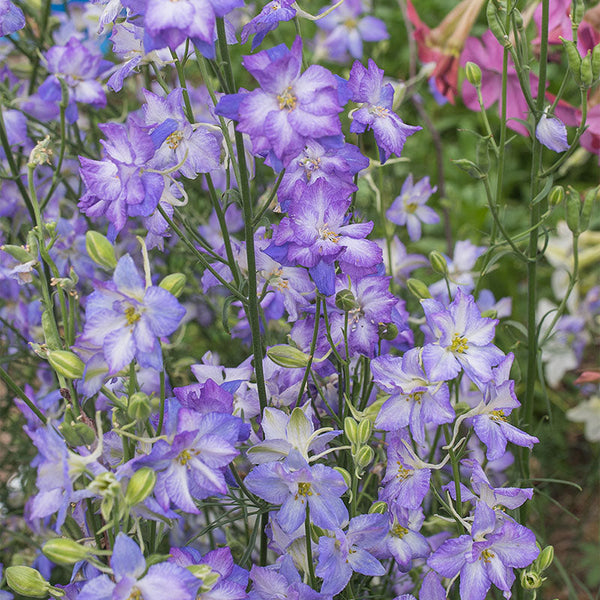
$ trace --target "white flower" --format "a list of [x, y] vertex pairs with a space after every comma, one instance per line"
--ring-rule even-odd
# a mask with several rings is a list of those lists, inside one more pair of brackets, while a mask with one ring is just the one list
[[588, 400], [581, 402], [578, 406], [568, 410], [566, 413], [567, 418], [573, 422], [584, 422], [584, 434], [586, 439], [591, 442], [600, 442], [600, 396], [593, 396]]

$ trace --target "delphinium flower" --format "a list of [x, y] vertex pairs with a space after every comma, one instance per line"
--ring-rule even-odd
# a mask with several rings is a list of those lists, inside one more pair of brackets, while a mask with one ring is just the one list
[[379, 576], [385, 574], [385, 567], [372, 555], [372, 549], [381, 544], [388, 530], [387, 516], [379, 514], [367, 514], [355, 517], [350, 520], [347, 531], [337, 528], [332, 531], [332, 536], [320, 536], [319, 541], [319, 555], [318, 564], [315, 570], [316, 575], [324, 579], [320, 592], [335, 595], [344, 590], [354, 571], [369, 576]]
[[149, 600], [157, 600], [164, 597], [165, 590], [169, 590], [169, 594], [181, 600], [195, 600], [200, 581], [187, 569], [171, 562], [163, 562], [156, 564], [151, 564], [147, 569], [147, 563], [138, 545], [125, 534], [121, 532], [116, 537], [110, 562], [114, 575], [114, 580], [107, 575], [103, 574], [88, 581], [81, 590], [77, 600], [125, 600], [129, 598], [143, 598]]
[[244, 92], [223, 97], [216, 106], [216, 113], [239, 122], [236, 129], [249, 135], [254, 153], [270, 157], [272, 163], [286, 166], [305, 146], [308, 140], [341, 134], [341, 126], [338, 114], [342, 109], [339, 102], [337, 81], [331, 72], [318, 65], [312, 65], [302, 74], [302, 39], [297, 37], [290, 50], [284, 44], [243, 58], [243, 65], [262, 87], [251, 92]]
[[130, 255], [125, 255], [119, 261], [114, 272], [112, 281], [96, 284], [96, 289], [86, 301], [86, 322], [79, 342], [83, 347], [90, 345], [100, 348], [109, 367], [109, 374], [115, 374], [127, 366], [135, 358], [142, 367], [151, 367], [157, 370], [162, 370], [162, 355], [160, 338], [171, 334], [176, 330], [185, 314], [185, 310], [171, 293], [161, 287], [145, 284]]
[[370, 364], [376, 385], [392, 395], [384, 402], [374, 424], [379, 428], [388, 431], [396, 431], [409, 426], [416, 443], [421, 444], [425, 443], [425, 425], [429, 423], [437, 425], [452, 422], [456, 416], [450, 403], [448, 387], [446, 383], [428, 380], [420, 363], [420, 348], [409, 349], [402, 357], [386, 355], [375, 358]]
[[[363, 56], [363, 42], [375, 42], [388, 39], [389, 35], [385, 24], [381, 19], [368, 15], [364, 15], [365, 5], [362, 0], [346, 0], [343, 4], [324, 17], [317, 21], [317, 25], [328, 33], [322, 43], [327, 53], [327, 57], [333, 61], [344, 62], [348, 59], [348, 53], [352, 58], [360, 60]], [[324, 7], [324, 11], [331, 7]]]
[[[413, 271], [419, 268], [429, 266], [429, 262], [425, 256], [418, 254], [409, 254], [405, 246], [395, 234], [389, 245], [389, 252], [387, 240], [381, 239], [375, 240], [382, 250], [383, 254], [383, 260], [386, 268], [386, 272], [391, 274], [394, 281], [404, 288]], [[390, 263], [390, 253], [391, 255], [391, 266]]]
[[498, 320], [482, 317], [473, 297], [464, 293], [459, 289], [452, 303], [446, 308], [434, 300], [428, 299], [421, 302], [424, 309], [427, 322], [432, 332], [432, 341], [424, 346], [422, 353], [422, 360], [425, 371], [430, 379], [437, 381], [453, 379], [463, 370], [476, 385], [481, 386], [492, 378], [492, 367], [498, 364], [503, 357], [503, 354], [492, 342]]
[[567, 131], [563, 122], [557, 117], [547, 114], [547, 111], [544, 111], [536, 127], [535, 135], [538, 141], [548, 148], [556, 152], [563, 152], [569, 149], [569, 145], [567, 139]]
[[373, 60], [369, 59], [367, 68], [357, 61], [353, 64], [348, 82], [348, 89], [352, 101], [360, 105], [358, 109], [352, 112], [352, 122], [350, 128], [351, 133], [361, 133], [372, 128], [379, 151], [382, 165], [394, 153], [399, 156], [408, 137], [421, 129], [421, 127], [406, 125], [392, 109], [394, 92], [393, 86], [389, 83], [384, 85], [383, 80], [384, 71], [378, 68]]
[[535, 535], [527, 528], [509, 519], [498, 522], [495, 512], [484, 503], [479, 503], [475, 511], [475, 515], [470, 534], [448, 540], [441, 545], [428, 560], [428, 565], [444, 577], [453, 578], [460, 573], [460, 597], [471, 600], [484, 600], [492, 584], [504, 592], [505, 598], [511, 598], [511, 589], [515, 579], [513, 568], [523, 568], [532, 563], [539, 554], [539, 550], [535, 542]]
[[10, 0], [0, 0], [0, 37], [7, 36], [23, 28], [26, 22], [23, 11]]
[[272, 0], [263, 7], [260, 13], [244, 26], [241, 33], [241, 40], [242, 44], [246, 43], [250, 36], [254, 34], [252, 45], [253, 52], [261, 44], [267, 33], [276, 29], [280, 22], [290, 21], [296, 14], [296, 10], [292, 5], [294, 4], [293, 0]]
[[39, 88], [38, 93], [41, 99], [47, 102], [60, 103], [62, 96], [60, 78], [64, 81], [69, 91], [69, 98], [66, 115], [67, 120], [72, 123], [76, 121], [78, 117], [77, 103], [87, 104], [96, 109], [103, 108], [106, 104], [106, 96], [101, 84], [97, 80], [98, 76], [110, 65], [98, 54], [94, 53], [74, 37], [69, 40], [65, 46], [54, 46], [48, 50], [45, 56], [49, 76]]
[[290, 533], [299, 528], [305, 520], [308, 506], [311, 522], [320, 527], [330, 529], [339, 528], [348, 517], [348, 512], [340, 496], [348, 489], [341, 474], [335, 470], [320, 463], [310, 466], [296, 449], [292, 449], [284, 461], [274, 461], [261, 464], [253, 468], [244, 480], [246, 486], [251, 492], [273, 504], [282, 505], [276, 513], [277, 521], [285, 532]]
[[413, 184], [413, 173], [409, 174], [402, 187], [400, 193], [386, 212], [387, 218], [392, 222], [399, 225], [406, 225], [409, 236], [412, 241], [417, 241], [421, 236], [421, 223], [433, 224], [439, 222], [439, 215], [431, 208], [424, 205], [437, 189], [434, 185], [433, 189], [429, 182], [428, 176]]

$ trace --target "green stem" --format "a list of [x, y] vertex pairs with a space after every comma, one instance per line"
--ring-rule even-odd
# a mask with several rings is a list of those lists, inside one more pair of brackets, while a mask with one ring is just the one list
[[7, 372], [0, 366], [0, 377], [5, 384], [12, 393], [23, 401], [28, 407], [40, 420], [45, 426], [48, 422], [45, 416], [28, 397], [25, 393], [14, 381]]
[[310, 509], [308, 501], [306, 502], [305, 527], [305, 537], [307, 557], [308, 570], [310, 585], [315, 590], [316, 584], [312, 552], [312, 546], [310, 522]]
[[313, 336], [311, 342], [309, 358], [304, 374], [299, 391], [296, 403], [297, 408], [299, 406], [301, 401], [311, 368], [318, 338], [320, 317], [321, 299], [320, 295], [317, 295], [315, 313], [315, 323], [313, 331]]

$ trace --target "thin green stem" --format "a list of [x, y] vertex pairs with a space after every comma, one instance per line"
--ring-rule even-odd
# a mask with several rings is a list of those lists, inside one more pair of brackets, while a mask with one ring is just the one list
[[47, 419], [45, 416], [28, 397], [24, 391], [18, 386], [6, 371], [0, 366], [0, 377], [5, 384], [12, 393], [23, 401], [28, 407], [38, 418], [45, 426], [47, 423]]
[[299, 406], [307, 383], [308, 377], [310, 373], [318, 338], [319, 326], [320, 319], [321, 297], [317, 294], [315, 312], [315, 322], [313, 330], [313, 336], [311, 342], [309, 357], [299, 391], [296, 403], [296, 406]]
[[316, 586], [316, 580], [314, 570], [312, 551], [311, 529], [310, 514], [310, 509], [308, 501], [306, 501], [305, 522], [305, 537], [307, 558], [308, 570], [310, 585], [314, 590]]

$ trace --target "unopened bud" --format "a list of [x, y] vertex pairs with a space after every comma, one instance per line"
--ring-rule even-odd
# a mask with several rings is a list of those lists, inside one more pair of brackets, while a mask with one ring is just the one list
[[37, 570], [26, 566], [12, 566], [7, 568], [5, 573], [8, 586], [16, 593], [26, 597], [45, 598], [50, 594], [59, 597], [64, 595], [64, 591], [50, 585]]
[[86, 234], [86, 249], [91, 259], [100, 266], [109, 269], [114, 269], [117, 264], [114, 247], [107, 238], [98, 232], [90, 230]]
[[600, 44], [597, 44], [592, 51], [591, 63], [592, 67], [592, 72], [594, 81], [597, 81], [600, 77]]
[[408, 290], [419, 300], [428, 299], [432, 298], [431, 294], [425, 283], [417, 279], [409, 278], [406, 283]]
[[362, 446], [358, 451], [354, 458], [356, 466], [361, 469], [365, 468], [373, 461], [374, 457], [374, 450], [369, 446]]
[[452, 161], [456, 166], [465, 172], [473, 178], [479, 180], [485, 178], [485, 175], [479, 167], [473, 162], [467, 159], [457, 159]]
[[429, 253], [429, 260], [432, 267], [434, 271], [440, 274], [445, 277], [448, 273], [448, 269], [447, 262], [444, 256], [439, 252], [434, 250]]
[[185, 287], [186, 281], [186, 276], [181, 273], [174, 273], [170, 274], [163, 278], [158, 286], [170, 292], [174, 297], [179, 297], [183, 291]]
[[482, 77], [482, 73], [480, 67], [476, 64], [471, 61], [467, 62], [465, 67], [467, 80], [473, 85], [477, 87], [481, 86]]
[[142, 392], [136, 392], [130, 397], [127, 409], [127, 413], [130, 419], [137, 421], [144, 421], [150, 416], [152, 409], [148, 395]]
[[525, 570], [521, 572], [520, 579], [522, 587], [530, 590], [537, 589], [541, 587], [543, 583], [543, 579], [540, 574], [535, 571], [531, 570]]
[[65, 538], [54, 538], [45, 543], [42, 549], [43, 554], [54, 563], [61, 565], [71, 565], [86, 559], [90, 556], [90, 550], [84, 546], [71, 539]]
[[60, 433], [68, 444], [73, 447], [86, 446], [91, 446], [96, 439], [96, 432], [87, 425], [81, 422], [64, 420], [62, 424], [59, 427]]
[[397, 337], [398, 333], [398, 327], [393, 323], [378, 323], [378, 335], [380, 339], [389, 341], [393, 340]]
[[75, 354], [73, 352], [61, 350], [53, 350], [48, 353], [48, 360], [55, 371], [59, 374], [70, 379], [80, 379], [83, 377], [85, 369], [85, 365], [81, 359]]
[[582, 85], [581, 72], [581, 68], [582, 60], [576, 45], [574, 42], [560, 37], [566, 52], [569, 70], [573, 76], [578, 85]]
[[534, 563], [537, 569], [540, 573], [547, 569], [553, 562], [554, 558], [554, 549], [552, 545], [544, 547], [540, 554]]
[[359, 306], [351, 290], [346, 288], [339, 291], [336, 295], [335, 299], [335, 303], [336, 307], [345, 312], [348, 312], [359, 307]]
[[30, 252], [22, 246], [8, 244], [0, 246], [0, 250], [4, 251], [18, 261], [22, 263], [26, 263], [31, 261], [36, 260], [37, 256], [35, 256]]
[[344, 420], [344, 432], [347, 438], [353, 445], [358, 443], [358, 425], [356, 421], [351, 417], [346, 417]]
[[357, 430], [357, 438], [359, 444], [364, 444], [368, 442], [371, 436], [372, 430], [372, 424], [370, 420], [366, 419], [360, 421]]
[[371, 506], [368, 511], [369, 515], [374, 513], [379, 514], [384, 514], [388, 511], [388, 506], [386, 502], [382, 501], [378, 501], [371, 505]]
[[130, 506], [136, 505], [144, 501], [153, 491], [156, 481], [156, 474], [154, 470], [148, 467], [143, 467], [134, 473], [128, 484], [125, 496], [126, 503]]
[[554, 186], [551, 190], [548, 197], [549, 204], [552, 206], [556, 206], [560, 204], [564, 200], [565, 194], [564, 188], [561, 186]]
[[279, 366], [287, 368], [305, 368], [309, 363], [309, 356], [297, 348], [286, 344], [281, 344], [273, 346], [267, 350], [267, 355], [273, 362]]
[[571, 15], [571, 19], [573, 24], [577, 26], [582, 22], [584, 16], [585, 10], [585, 5], [583, 0], [573, 0]]
[[44, 139], [37, 142], [36, 146], [32, 150], [29, 156], [28, 167], [34, 167], [38, 165], [51, 164], [51, 159], [53, 152], [50, 146], [50, 136], [46, 135]]
[[352, 481], [352, 479], [349, 472], [345, 469], [341, 467], [335, 466], [337, 467], [333, 467], [343, 478], [348, 488], [350, 488]]

